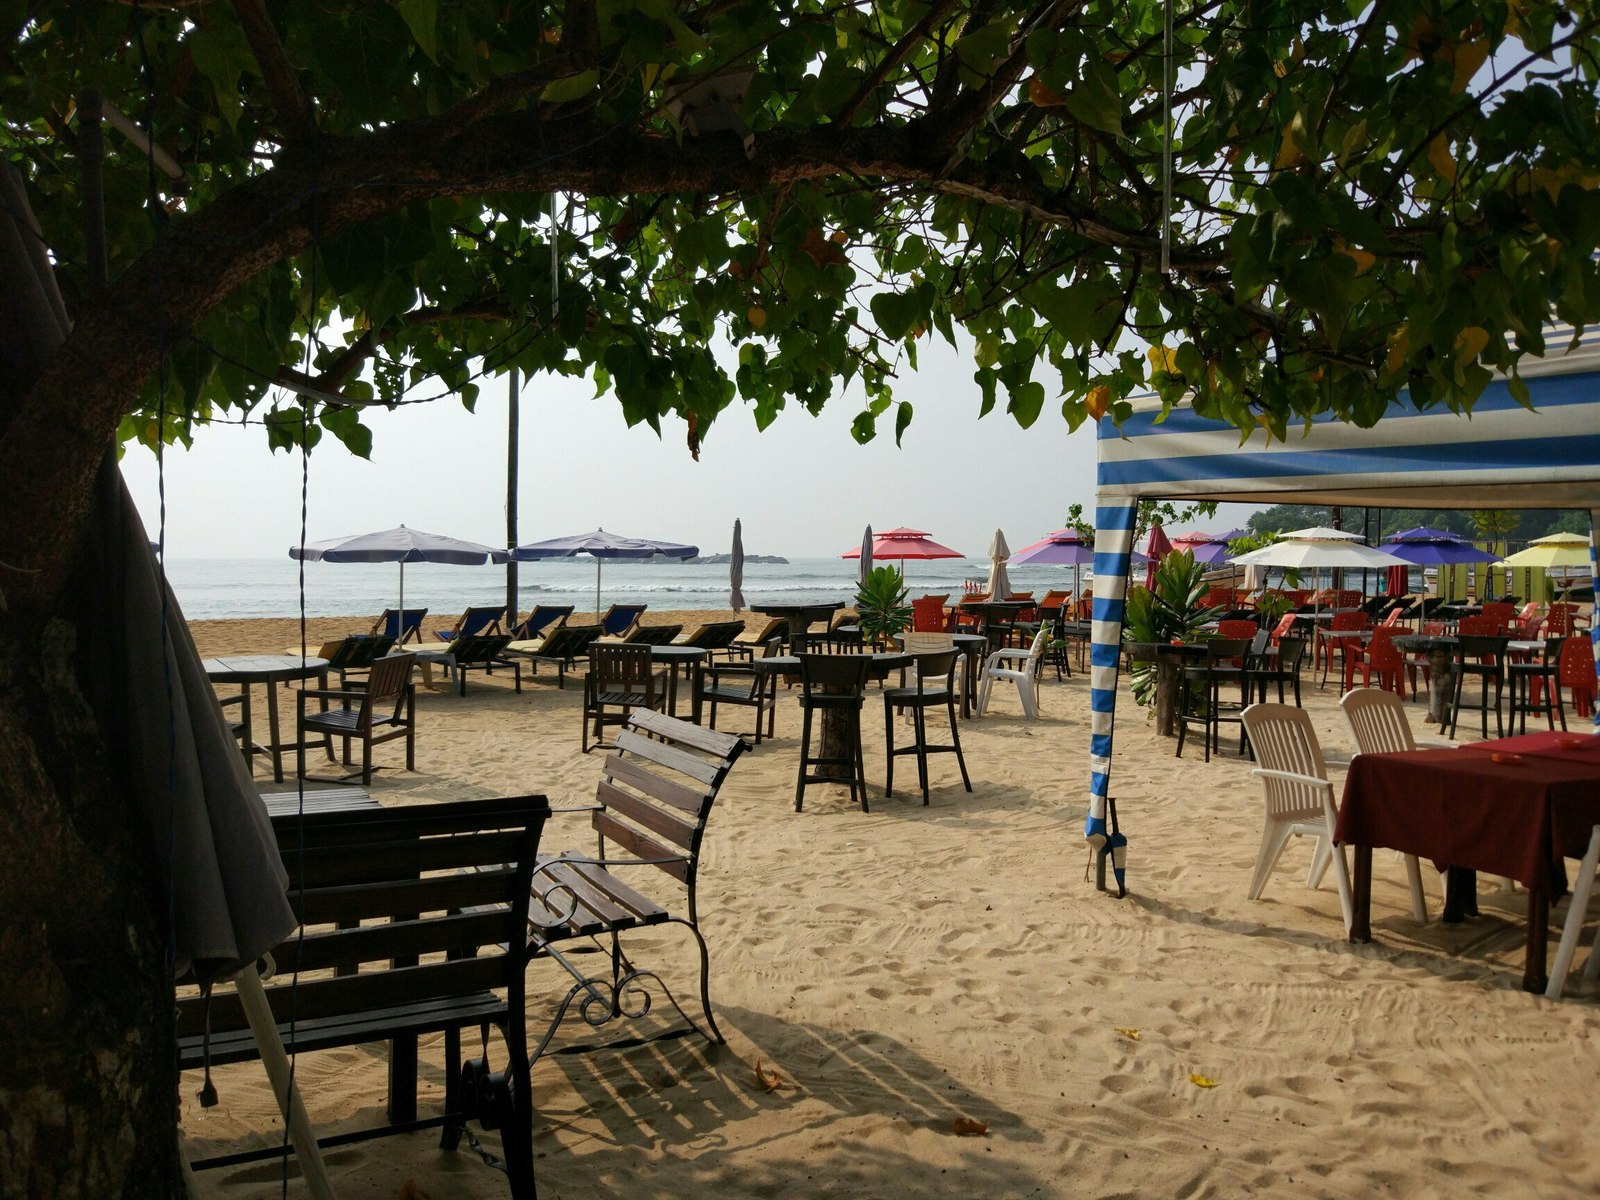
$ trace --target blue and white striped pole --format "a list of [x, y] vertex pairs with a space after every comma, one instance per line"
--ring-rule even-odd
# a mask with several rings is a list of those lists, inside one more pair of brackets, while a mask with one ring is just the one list
[[[1600, 679], [1600, 509], [1590, 510], [1590, 560], [1592, 591], [1590, 639], [1592, 652], [1595, 658], [1597, 679]], [[1596, 729], [1600, 732], [1600, 685], [1596, 689], [1597, 699], [1591, 717]]]
[[1109, 828], [1107, 811], [1116, 702], [1126, 593], [1138, 502], [1101, 502], [1097, 505], [1092, 613], [1091, 688], [1090, 805], [1086, 821], [1085, 838], [1098, 854], [1111, 856], [1119, 897], [1125, 894], [1124, 835]]

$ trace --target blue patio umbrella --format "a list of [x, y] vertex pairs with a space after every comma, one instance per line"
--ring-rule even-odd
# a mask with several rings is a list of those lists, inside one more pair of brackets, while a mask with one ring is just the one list
[[589, 554], [596, 559], [596, 614], [601, 612], [601, 573], [603, 562], [606, 558], [629, 559], [647, 559], [660, 555], [679, 559], [692, 557], [700, 553], [696, 545], [622, 536], [597, 529], [588, 533], [524, 544], [515, 548], [512, 553], [518, 561], [535, 561]]
[[1448, 531], [1420, 527], [1388, 536], [1379, 547], [1414, 565], [1443, 565], [1502, 561], [1500, 556], [1479, 548], [1461, 535]]
[[322, 540], [289, 547], [289, 557], [300, 560], [345, 563], [399, 563], [399, 612], [404, 613], [404, 569], [406, 564], [425, 562], [461, 565], [481, 565], [488, 562], [505, 563], [509, 557], [507, 551], [472, 542], [413, 529], [401, 525], [394, 529]]

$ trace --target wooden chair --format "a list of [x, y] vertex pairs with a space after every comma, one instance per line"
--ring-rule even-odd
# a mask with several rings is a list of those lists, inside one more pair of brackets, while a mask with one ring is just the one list
[[529, 641], [548, 636], [567, 622], [574, 610], [574, 605], [555, 606], [537, 605], [532, 609], [527, 617], [513, 626], [510, 632], [514, 641]]
[[369, 629], [370, 634], [388, 636], [394, 643], [403, 645], [410, 640], [421, 641], [421, 626], [428, 612], [426, 608], [407, 608], [403, 610], [385, 609]]
[[585, 680], [585, 694], [582, 712], [581, 747], [585, 754], [590, 748], [589, 735], [592, 722], [595, 747], [606, 748], [603, 731], [606, 725], [624, 725], [633, 709], [657, 710], [665, 704], [665, 672], [654, 670], [648, 645], [596, 642], [589, 647], [590, 668]]
[[450, 630], [435, 631], [436, 639], [448, 642], [458, 638], [484, 634], [498, 634], [501, 630], [501, 622], [506, 613], [506, 605], [468, 607]]
[[[411, 675], [417, 656], [405, 652], [376, 660], [364, 687], [357, 690], [304, 689], [297, 693], [297, 774], [307, 778], [305, 755], [308, 734], [321, 736], [330, 761], [333, 757], [331, 738], [338, 737], [344, 741], [343, 764], [351, 766], [351, 741], [360, 740], [362, 747], [361, 782], [365, 785], [371, 782], [373, 744], [404, 737], [407, 771], [414, 771], [415, 729], [415, 695]], [[307, 713], [307, 700], [318, 699], [322, 710]], [[354, 777], [353, 773], [330, 781], [341, 782]], [[328, 701], [337, 701], [341, 707], [328, 709]]]
[[[285, 1049], [295, 1055], [393, 1040], [390, 1057], [388, 1125], [326, 1139], [329, 1147], [372, 1136], [442, 1126], [441, 1150], [455, 1151], [468, 1120], [499, 1131], [512, 1200], [534, 1200], [531, 1093], [525, 1010], [530, 898], [538, 841], [550, 808], [543, 797], [531, 796], [287, 815], [273, 822], [293, 904], [302, 925], [269, 953], [277, 972], [262, 984], [249, 964], [247, 984], [181, 989], [176, 1001], [177, 1067], [198, 1070], [262, 1057], [248, 1016], [253, 998]], [[416, 1037], [444, 1031], [443, 1111], [417, 1120]], [[461, 1030], [486, 1038], [490, 1025], [501, 1031], [506, 1059], [491, 1074], [487, 1056], [463, 1063]], [[279, 1138], [269, 1138], [266, 1148], [191, 1163], [198, 1170], [279, 1156], [284, 1152]], [[450, 1189], [448, 1172], [428, 1187], [438, 1196]]]
[[[748, 662], [709, 663], [701, 675], [699, 700], [709, 705], [706, 728], [715, 728], [719, 704], [755, 708], [755, 720], [753, 736], [755, 746], [759, 746], [762, 738], [762, 717], [765, 712], [767, 727], [766, 736], [770, 739], [773, 735], [775, 717], [777, 673], [761, 674]], [[774, 639], [763, 646], [762, 658], [776, 657], [782, 645]]]
[[1306, 885], [1315, 888], [1330, 861], [1334, 865], [1341, 910], [1347, 931], [1352, 920], [1352, 897], [1348, 867], [1341, 851], [1334, 845], [1337, 811], [1323, 756], [1310, 718], [1302, 709], [1276, 704], [1257, 704], [1246, 708], [1241, 718], [1259, 766], [1251, 773], [1263, 783], [1265, 814], [1262, 841], [1247, 894], [1250, 900], [1258, 899], [1290, 836], [1309, 835], [1317, 840]]
[[[949, 752], [955, 755], [965, 790], [972, 791], [960, 744], [955, 707], [956, 700], [955, 673], [962, 653], [952, 648], [918, 655], [916, 659], [916, 677], [911, 686], [886, 688], [883, 693], [887, 760], [885, 796], [891, 797], [894, 761], [897, 755], [915, 755], [924, 807], [929, 803], [927, 754]], [[926, 710], [944, 706], [948, 716], [951, 742], [946, 744], [929, 743], [927, 735]], [[913, 718], [914, 738], [913, 744], [896, 748], [894, 744], [895, 714], [910, 709]]]
[[[860, 717], [870, 660], [865, 654], [800, 654], [802, 689], [800, 700], [803, 718], [800, 759], [795, 794], [795, 812], [802, 811], [804, 787], [814, 783], [843, 783], [849, 787], [852, 800], [858, 799], [863, 812], [869, 810], [862, 755]], [[842, 741], [833, 754], [812, 753], [812, 719], [817, 712], [823, 712], [825, 722], [835, 713]]]
[[[598, 1029], [614, 1020], [642, 1018], [651, 1011], [645, 984], [656, 984], [688, 1026], [655, 1035], [668, 1038], [693, 1031], [718, 1044], [724, 1040], [715, 1022], [709, 991], [710, 958], [698, 921], [697, 876], [705, 828], [723, 781], [748, 744], [734, 736], [703, 728], [651, 711], [639, 710], [628, 718], [603, 766], [591, 822], [598, 837], [598, 853], [569, 852], [541, 858], [533, 879], [528, 941], [532, 959], [553, 961], [568, 971], [575, 981], [531, 1056], [535, 1060], [548, 1050], [569, 1008], [576, 1001], [587, 1025]], [[700, 964], [700, 992], [704, 1029], [684, 1011], [658, 973], [633, 961], [628, 944], [636, 930], [656, 944], [665, 925], [684, 925], [698, 945]], [[576, 950], [600, 950], [601, 971], [586, 970]], [[652, 881], [683, 897], [664, 903]], [[560, 1046], [562, 1052], [595, 1049], [592, 1045]], [[642, 1039], [628, 1039], [612, 1045], [631, 1045]]]

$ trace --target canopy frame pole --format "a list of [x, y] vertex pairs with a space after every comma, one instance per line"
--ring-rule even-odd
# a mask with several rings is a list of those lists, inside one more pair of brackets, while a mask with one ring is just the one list
[[1092, 603], [1090, 790], [1090, 803], [1085, 826], [1085, 838], [1098, 857], [1111, 854], [1119, 899], [1125, 894], [1125, 878], [1120, 856], [1127, 840], [1108, 826], [1108, 798], [1126, 596], [1138, 502], [1101, 500], [1097, 504], [1094, 567], [1094, 594]]

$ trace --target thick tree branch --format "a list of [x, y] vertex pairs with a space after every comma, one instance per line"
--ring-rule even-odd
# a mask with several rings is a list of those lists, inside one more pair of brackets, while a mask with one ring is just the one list
[[885, 55], [871, 75], [847, 102], [835, 118], [837, 124], [850, 125], [865, 103], [895, 69], [901, 65], [926, 38], [929, 31], [957, 6], [960, 0], [938, 0]]
[[310, 142], [317, 134], [314, 109], [277, 34], [263, 0], [233, 0], [233, 7], [245, 37], [260, 68], [282, 125], [286, 142], [292, 144]]

